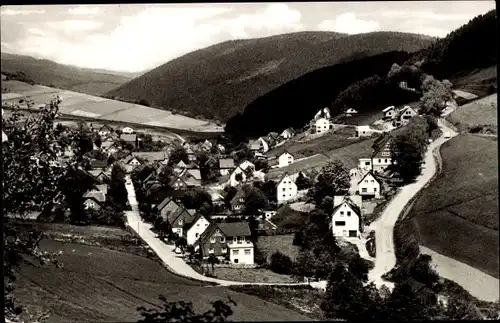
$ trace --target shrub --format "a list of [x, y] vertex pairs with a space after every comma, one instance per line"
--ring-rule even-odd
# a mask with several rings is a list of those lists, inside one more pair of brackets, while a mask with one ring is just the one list
[[271, 256], [271, 260], [269, 268], [274, 272], [278, 273], [279, 274], [289, 274], [292, 272], [293, 266], [293, 261], [287, 256], [283, 254], [278, 251], [279, 252], [276, 252]]

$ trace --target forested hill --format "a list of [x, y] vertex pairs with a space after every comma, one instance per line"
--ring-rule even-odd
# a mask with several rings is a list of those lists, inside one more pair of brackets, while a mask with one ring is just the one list
[[120, 98], [126, 100], [148, 100], [152, 106], [165, 108], [174, 112], [187, 114], [194, 117], [198, 116], [225, 121], [239, 112], [243, 112], [244, 108], [257, 98], [298, 77], [318, 68], [357, 58], [396, 50], [417, 51], [431, 44], [434, 39], [420, 35], [390, 32], [379, 32], [347, 36], [331, 32], [300, 32], [255, 39], [229, 41], [192, 52], [171, 61], [107, 93], [107, 97]]
[[444, 38], [437, 41], [427, 48], [415, 53], [407, 63], [418, 63], [423, 71], [434, 76], [439, 79], [451, 78], [454, 74], [469, 70], [486, 68], [497, 64], [497, 47], [498, 41], [497, 28], [496, 9], [485, 14], [477, 16], [468, 23], [450, 33]]
[[[303, 127], [315, 114], [320, 109], [326, 106], [330, 107], [340, 93], [355, 83], [368, 78], [377, 84], [373, 91], [367, 94], [371, 103], [367, 109], [378, 109], [388, 102], [400, 103], [415, 99], [415, 95], [401, 89], [396, 85], [385, 82], [385, 78], [394, 63], [401, 64], [408, 60], [409, 56], [407, 52], [396, 51], [354, 60], [349, 62], [326, 67], [316, 70], [283, 85], [277, 89], [262, 96], [247, 106], [243, 114], [238, 114], [229, 120], [226, 125], [226, 132], [237, 137], [244, 136], [257, 136], [269, 133], [271, 131], [279, 131], [289, 127]], [[339, 113], [338, 109], [333, 109], [332, 114]], [[385, 96], [390, 94], [390, 98]]]

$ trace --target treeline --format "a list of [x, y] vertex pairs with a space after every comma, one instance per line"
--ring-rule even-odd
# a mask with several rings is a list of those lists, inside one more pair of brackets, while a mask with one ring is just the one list
[[18, 71], [13, 73], [4, 71], [2, 71], [2, 74], [6, 76], [6, 81], [11, 80], [15, 80], [30, 84], [30, 85], [34, 85], [35, 83], [31, 78], [30, 76], [29, 76], [25, 73], [21, 71]]
[[[257, 136], [269, 133], [271, 131], [279, 131], [289, 127], [301, 128], [312, 118], [318, 110], [326, 106], [330, 107], [340, 93], [348, 88], [354, 83], [375, 76], [385, 78], [393, 63], [403, 64], [410, 57], [407, 52], [399, 51], [390, 52], [322, 68], [306, 74], [301, 77], [287, 83], [260, 97], [247, 106], [242, 114], [238, 114], [228, 120], [225, 130], [228, 134], [236, 136]], [[386, 96], [379, 95], [379, 101], [389, 105], [394, 101], [393, 97], [400, 97], [406, 95], [396, 87], [387, 85], [386, 89]], [[373, 106], [366, 107], [375, 109], [379, 107]]]
[[439, 40], [427, 48], [418, 52], [410, 58], [409, 63], [419, 63], [422, 70], [440, 79], [449, 78], [453, 75], [464, 70], [470, 70], [489, 67], [497, 64], [497, 56], [496, 46], [497, 42], [496, 23], [496, 10], [492, 10], [485, 14], [476, 17], [461, 27], [453, 31], [444, 38]]

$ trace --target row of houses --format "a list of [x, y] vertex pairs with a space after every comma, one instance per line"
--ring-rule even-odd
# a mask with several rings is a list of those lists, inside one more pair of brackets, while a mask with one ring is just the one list
[[388, 121], [392, 121], [394, 127], [398, 127], [406, 125], [412, 117], [417, 116], [418, 112], [413, 108], [407, 105], [400, 109], [399, 109], [394, 106], [390, 106], [382, 110], [384, 116], [384, 120]]

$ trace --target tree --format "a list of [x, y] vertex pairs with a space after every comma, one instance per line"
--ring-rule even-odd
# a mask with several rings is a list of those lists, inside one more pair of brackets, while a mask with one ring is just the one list
[[292, 272], [293, 268], [293, 262], [290, 258], [290, 257], [278, 251], [271, 255], [270, 264], [269, 268], [273, 271], [279, 274], [289, 274]]
[[203, 204], [208, 203], [211, 207], [212, 203], [212, 199], [210, 194], [202, 188], [193, 188], [193, 189], [186, 191], [186, 192], [182, 198], [182, 202], [184, 206], [188, 209], [194, 209], [198, 210]]
[[255, 161], [255, 169], [256, 171], [269, 172], [267, 171], [271, 168], [270, 167], [267, 160], [264, 160], [260, 159]]
[[424, 117], [427, 123], [428, 127], [428, 136], [431, 137], [434, 130], [438, 129], [439, 128], [438, 124], [437, 119], [435, 116], [429, 115], [425, 115], [422, 117]]
[[302, 172], [300, 172], [295, 182], [297, 186], [298, 190], [302, 190], [310, 188], [312, 185], [311, 181], [307, 178], [306, 178]]
[[419, 101], [419, 110], [421, 114], [427, 114], [432, 115], [436, 117], [440, 117], [442, 112], [446, 107], [446, 102], [452, 99], [453, 95], [452, 96], [451, 84], [449, 81], [443, 82], [436, 80], [433, 76], [429, 75], [424, 79], [422, 86], [422, 90], [425, 92]]
[[230, 186], [226, 186], [224, 189], [225, 194], [224, 199], [225, 206], [229, 208], [231, 206], [231, 202], [234, 197], [238, 191], [235, 187]]
[[196, 314], [193, 307], [192, 303], [183, 301], [175, 302], [168, 302], [164, 295], [160, 295], [159, 299], [164, 303], [160, 310], [157, 307], [153, 309], [147, 309], [143, 307], [138, 307], [138, 310], [143, 318], [137, 322], [140, 323], [152, 323], [175, 322], [228, 322], [228, 317], [234, 314], [230, 306], [231, 305], [236, 306], [237, 304], [230, 298], [226, 301], [218, 300], [212, 303], [212, 309], [202, 314]]
[[112, 169], [110, 187], [109, 185], [108, 197], [110, 197], [112, 202], [119, 210], [123, 210], [127, 204], [128, 198], [128, 193], [125, 184], [125, 175], [126, 173], [122, 166], [117, 163], [115, 163]]
[[345, 195], [350, 187], [350, 178], [349, 171], [340, 160], [329, 161], [329, 163], [323, 167], [317, 179], [317, 181], [309, 191], [308, 196], [313, 199], [316, 205], [320, 205], [324, 197], [328, 196], [332, 197], [336, 195]]
[[185, 248], [187, 245], [187, 241], [185, 237], [182, 236], [178, 238], [175, 243], [176, 248], [180, 248], [183, 254], [185, 249]]
[[200, 170], [201, 176], [204, 181], [211, 182], [216, 180], [220, 176], [220, 172], [218, 167], [218, 163], [216, 159], [212, 157], [209, 153], [203, 151], [197, 155], [197, 159], [199, 167], [200, 165]]
[[266, 209], [268, 206], [268, 201], [266, 197], [262, 191], [257, 188], [250, 185], [246, 185], [242, 188], [245, 192], [245, 211], [247, 214], [256, 215], [260, 214], [262, 209]]
[[214, 275], [214, 268], [215, 264], [218, 264], [219, 262], [218, 258], [213, 254], [210, 254], [210, 255], [207, 260], [208, 263], [211, 264], [212, 271], [212, 275]]
[[187, 164], [188, 163], [189, 163], [188, 155], [186, 151], [183, 146], [177, 145], [172, 151], [170, 155], [169, 162], [169, 166], [172, 166], [182, 161]]
[[[82, 166], [84, 161], [74, 157], [66, 164], [59, 163], [59, 158], [63, 152], [78, 135], [70, 130], [62, 132], [56, 130], [55, 121], [59, 112], [57, 100], [53, 100], [43, 107], [39, 109], [39, 113], [29, 114], [25, 117], [18, 106], [13, 107], [12, 114], [9, 118], [2, 117], [2, 124], [9, 138], [2, 146], [3, 172], [2, 176], [3, 192], [2, 210], [5, 217], [12, 213], [24, 216], [31, 212], [50, 211], [65, 204], [65, 195], [60, 189], [60, 184], [68, 170], [75, 170]], [[22, 308], [16, 305], [12, 292], [18, 269], [23, 260], [23, 254], [34, 256], [41, 264], [52, 263], [60, 267], [56, 255], [43, 253], [38, 249], [38, 245], [44, 235], [35, 231], [22, 231], [12, 226], [11, 222], [5, 220], [4, 227], [3, 263], [4, 267], [4, 317], [14, 320], [21, 313]], [[33, 108], [33, 102], [27, 101], [28, 108]]]
[[174, 174], [172, 167], [168, 166], [162, 166], [159, 173], [158, 174], [157, 178], [160, 183], [165, 187], [169, 187], [171, 180], [172, 182], [172, 177]]
[[276, 203], [277, 201], [277, 187], [276, 182], [272, 181], [273, 180], [269, 180], [263, 183], [259, 182], [255, 183], [255, 186], [263, 192], [269, 202], [273, 202]]
[[391, 148], [393, 164], [390, 167], [391, 171], [398, 173], [400, 177], [406, 184], [412, 181], [421, 173], [421, 165], [425, 151], [427, 138], [425, 133], [425, 138], [422, 138], [421, 133], [415, 129], [410, 129], [397, 135], [394, 140], [393, 144]]

